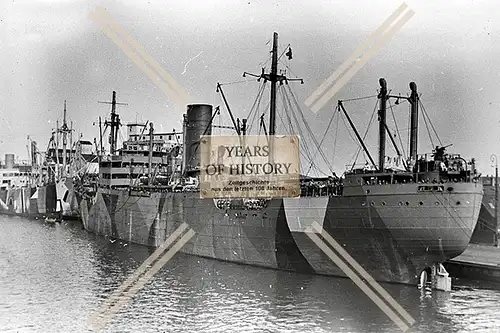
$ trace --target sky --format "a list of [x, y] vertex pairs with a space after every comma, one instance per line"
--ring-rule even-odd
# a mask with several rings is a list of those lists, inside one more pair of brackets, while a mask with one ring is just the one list
[[[0, 160], [7, 153], [13, 153], [21, 159], [27, 159], [27, 136], [36, 141], [44, 151], [57, 120], [62, 120], [64, 100], [75, 131], [91, 141], [99, 135], [95, 122], [109, 114], [109, 106], [97, 102], [111, 100], [112, 91], [116, 91], [118, 101], [129, 105], [117, 108], [123, 122], [152, 120], [157, 131], [182, 130], [181, 121], [185, 108], [170, 98], [106, 36], [97, 24], [88, 17], [99, 5], [134, 38], [188, 93], [190, 103], [224, 104], [216, 90], [216, 83], [241, 81], [243, 71], [258, 73], [268, 59], [272, 34], [278, 31], [280, 52], [290, 43], [294, 59], [285, 62], [289, 67], [288, 76], [304, 78], [304, 84], [293, 83], [293, 90], [317, 140], [321, 140], [339, 99], [377, 95], [378, 78], [385, 77], [392, 94], [408, 94], [410, 81], [416, 81], [422, 102], [443, 145], [453, 144], [447, 151], [476, 159], [479, 173], [492, 174], [491, 154], [500, 154], [500, 96], [497, 92], [500, 81], [499, 43], [500, 21], [494, 20], [497, 4], [493, 1], [405, 1], [415, 14], [316, 115], [303, 102], [403, 2], [398, 0], [369, 1], [225, 0], [204, 1], [186, 0], [129, 1], [123, 0], [18, 0], [1, 2], [0, 9], [1, 67]], [[337, 113], [321, 146], [335, 173], [341, 174], [352, 161], [358, 146]], [[230, 106], [236, 117], [246, 117], [256, 97], [260, 83], [250, 80], [244, 83], [222, 86]], [[344, 103], [359, 132], [364, 133], [374, 109], [376, 98]], [[407, 140], [408, 106], [403, 104], [393, 110], [405, 145]], [[419, 153], [430, 153], [432, 148], [423, 118], [420, 118]], [[375, 159], [377, 155], [377, 124], [373, 124], [365, 141]], [[316, 161], [326, 173], [327, 166], [318, 156]], [[223, 108], [224, 119], [215, 122], [229, 124]], [[391, 113], [389, 126], [394, 129]], [[365, 163], [362, 155], [357, 163]], [[267, 89], [263, 100], [269, 98]]]

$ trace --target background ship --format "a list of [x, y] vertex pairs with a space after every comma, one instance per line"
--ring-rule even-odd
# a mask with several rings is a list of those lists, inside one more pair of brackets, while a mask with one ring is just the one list
[[497, 212], [498, 207], [496, 191], [499, 191], [496, 187], [496, 177], [490, 176], [481, 177], [481, 179], [483, 184], [484, 192], [479, 218], [475, 229], [471, 239], [471, 243], [498, 246], [498, 235], [500, 231], [499, 226]]
[[[416, 84], [410, 83], [411, 97], [392, 96], [388, 94], [385, 80], [381, 78], [379, 98], [379, 160], [376, 164], [340, 101], [338, 108], [344, 113], [371, 164], [363, 167], [354, 166], [340, 178], [334, 174], [321, 178], [301, 177], [301, 197], [260, 199], [243, 198], [221, 199], [200, 199], [198, 182], [200, 159], [198, 148], [201, 135], [212, 135], [214, 113], [211, 105], [198, 104], [188, 105], [184, 120], [183, 139], [181, 150], [163, 149], [163, 143], [156, 142], [153, 129], [149, 130], [149, 142], [128, 141], [127, 146], [100, 162], [98, 191], [94, 198], [81, 201], [81, 209], [85, 229], [95, 233], [136, 243], [157, 247], [185, 221], [197, 234], [180, 250], [186, 253], [221, 260], [278, 269], [341, 276], [345, 274], [305, 235], [304, 228], [316, 220], [356, 260], [378, 281], [416, 284], [422, 273], [435, 271], [440, 263], [463, 252], [468, 244], [477, 221], [483, 193], [482, 184], [476, 180], [474, 161], [466, 161], [458, 154], [448, 155], [438, 146], [433, 158], [417, 155], [418, 120], [419, 99]], [[389, 165], [386, 160], [385, 145], [387, 127], [386, 116], [386, 103], [391, 97], [407, 101], [411, 104], [411, 126], [410, 157], [408, 162], [401, 158]], [[266, 135], [274, 136], [276, 128], [276, 102], [277, 82], [284, 90], [291, 79], [278, 73], [277, 33], [273, 40], [271, 72], [253, 76], [271, 84], [269, 133], [264, 129]], [[237, 135], [246, 135], [246, 120], [236, 121], [227, 106]], [[182, 149], [182, 166], [180, 173], [174, 160]], [[169, 180], [165, 185], [155, 179], [158, 173]], [[114, 104], [111, 118], [116, 117]]]
[[4, 164], [0, 166], [0, 213], [16, 215], [28, 215], [29, 211], [29, 206], [27, 203], [32, 193], [30, 185], [32, 170], [31, 164], [25, 162], [23, 163], [15, 163], [15, 154], [5, 154], [5, 160]]
[[[0, 190], [0, 213], [25, 216], [32, 218], [39, 218], [49, 216], [53, 219], [80, 219], [79, 206], [80, 198], [74, 188], [97, 176], [98, 166], [97, 157], [92, 148], [92, 143], [81, 138], [73, 142], [73, 128], [66, 122], [66, 102], [65, 100], [63, 120], [60, 127], [58, 122], [50, 138], [45, 153], [39, 150], [36, 142], [29, 138], [28, 151], [31, 161], [27, 166], [17, 170], [15, 174], [21, 174], [20, 181], [9, 180]], [[11, 161], [7, 162], [6, 166], [12, 165]], [[14, 158], [9, 157], [8, 161]]]

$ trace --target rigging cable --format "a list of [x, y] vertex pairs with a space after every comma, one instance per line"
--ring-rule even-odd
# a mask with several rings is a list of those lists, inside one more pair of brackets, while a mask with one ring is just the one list
[[425, 116], [425, 112], [423, 116], [424, 121], [427, 131], [431, 144], [432, 147], [434, 147], [434, 143], [432, 139], [431, 130], [430, 132], [429, 126], [427, 122], [427, 120]]
[[252, 115], [253, 113], [253, 117], [251, 121], [249, 123], [248, 130], [249, 132], [250, 128], [255, 120], [258, 108], [260, 105], [265, 87], [265, 83], [263, 82], [260, 86], [258, 91], [256, 99], [255, 99], [253, 104], [247, 117], [248, 120]]
[[[290, 99], [284, 88], [280, 89], [283, 90], [282, 92], [289, 105], [291, 112], [292, 115], [297, 125], [298, 131], [299, 131], [299, 135], [304, 138], [304, 141], [302, 142], [303, 150], [308, 157], [309, 161], [313, 161], [314, 160], [312, 156], [311, 149], [310, 151], [309, 146], [306, 142], [306, 136], [303, 131], [301, 127], [301, 123], [297, 117], [295, 113]], [[317, 167], [314, 169], [318, 169]]]
[[[295, 113], [291, 104], [291, 102], [287, 94], [282, 90], [284, 90], [281, 85], [280, 89], [283, 97], [287, 102], [290, 108], [291, 112], [291, 114], [297, 126], [297, 131], [299, 132], [299, 136], [305, 139], [306, 137], [303, 132], [301, 126], [301, 124], [298, 119], [296, 114]], [[304, 146], [304, 151], [309, 157], [309, 159], [312, 159], [312, 155], [310, 152], [308, 145], [304, 143], [302, 143]]]
[[374, 97], [378, 97], [378, 95], [370, 95], [372, 96], [368, 96], [356, 98], [342, 100], [342, 102], [358, 101], [359, 100], [369, 99]]
[[403, 153], [403, 157], [404, 159], [406, 158], [406, 154], [403, 143], [402, 144], [401, 136], [399, 132], [399, 130], [395, 116], [393, 109], [393, 107], [389, 99], [389, 107], [391, 111], [392, 115], [396, 130], [397, 135], [401, 146], [401, 149]]
[[425, 115], [426, 116], [427, 116], [429, 122], [441, 146], [442, 146], [442, 143], [436, 130], [433, 125], [429, 116], [425, 109], [425, 108], [419, 97], [419, 103]]
[[[350, 134], [349, 128], [345, 122], [345, 118], [342, 118], [350, 136], [352, 140], [358, 144], [358, 150], [356, 154], [355, 155], [351, 170], [354, 169], [357, 160], [362, 149], [361, 144], [356, 140], [358, 139], [353, 138], [351, 132]], [[365, 140], [372, 123], [377, 110], [378, 100], [378, 98], [375, 103], [374, 109], [371, 116], [369, 123], [366, 129], [363, 137], [363, 141]]]
[[283, 105], [284, 112], [288, 121], [292, 135], [295, 131], [294, 132], [292, 121], [288, 113], [287, 111], [286, 113], [286, 104], [287, 104], [285, 100], [284, 93], [281, 93], [281, 94]]
[[[333, 153], [332, 160], [332, 165], [334, 165], [334, 162], [336, 154], [337, 141], [338, 137], [338, 133], [339, 121], [340, 115], [336, 118], [335, 139], [334, 137]], [[339, 112], [340, 113], [340, 109]]]
[[255, 80], [253, 79], [249, 79], [245, 80], [242, 80], [230, 82], [222, 83], [218, 84], [221, 86], [227, 85], [231, 85], [236, 84], [250, 82]]
[[306, 128], [310, 134], [318, 150], [318, 151], [323, 158], [329, 169], [333, 176], [334, 172], [331, 166], [328, 161], [327, 157], [326, 156], [322, 150], [316, 138], [307, 121], [294, 94], [291, 87], [288, 84], [288, 88], [291, 94], [293, 100], [296, 106], [299, 111]]
[[[294, 135], [293, 127], [292, 126], [289, 128], [286, 127], [285, 122], [282, 115], [279, 113], [277, 113], [288, 135]], [[310, 158], [307, 157], [304, 153], [304, 152], [299, 149], [299, 152], [303, 158], [309, 161], [310, 161]], [[284, 112], [289, 121], [289, 122], [291, 126], [291, 120], [287, 112]], [[283, 99], [283, 94], [281, 94], [282, 96]]]
[[[336, 115], [339, 108], [339, 106], [336, 106], [325, 131], [321, 140], [320, 141], [319, 145], [321, 146], [332, 123], [335, 116]], [[312, 166], [312, 164], [311, 164], [306, 174], [308, 174]], [[316, 158], [316, 155], [313, 157]]]

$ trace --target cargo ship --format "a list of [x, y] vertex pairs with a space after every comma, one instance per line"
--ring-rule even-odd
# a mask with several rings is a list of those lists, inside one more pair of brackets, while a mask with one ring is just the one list
[[26, 203], [29, 199], [32, 193], [30, 187], [30, 183], [32, 171], [31, 165], [27, 163], [15, 163], [15, 154], [5, 154], [5, 163], [0, 166], [0, 213], [14, 215], [27, 215], [29, 207]]
[[[333, 174], [323, 178], [300, 175], [301, 196], [297, 198], [200, 198], [200, 136], [212, 135], [214, 112], [212, 105], [190, 104], [184, 117], [181, 146], [168, 148], [156, 137], [152, 126], [140, 142], [134, 133], [123, 147], [100, 162], [98, 188], [95, 197], [82, 200], [80, 209], [85, 230], [109, 237], [156, 248], [184, 222], [196, 233], [181, 250], [185, 253], [225, 261], [276, 269], [334, 276], [346, 276], [307, 236], [304, 226], [316, 222], [328, 233], [377, 281], [417, 285], [421, 279], [443, 268], [441, 263], [462, 253], [468, 245], [477, 222], [483, 195], [483, 184], [477, 179], [473, 160], [467, 161], [458, 154], [445, 154], [445, 147], [438, 147], [433, 155], [417, 155], [419, 97], [415, 82], [410, 84], [411, 95], [407, 97], [389, 95], [386, 81], [380, 78], [379, 107], [379, 158], [376, 164], [340, 100], [338, 106], [347, 118], [369, 161], [369, 166], [354, 166], [340, 177]], [[386, 131], [386, 103], [391, 98], [408, 101], [411, 107], [410, 154], [409, 159], [389, 164], [385, 153]], [[271, 72], [253, 76], [270, 84], [270, 116], [266, 136], [276, 136], [276, 92], [278, 83], [285, 85], [291, 80], [278, 71], [278, 37], [275, 32], [271, 55]], [[246, 120], [236, 122], [230, 114], [237, 135], [246, 135]], [[113, 105], [111, 117], [116, 119], [116, 111]], [[182, 155], [182, 164], [179, 170], [178, 158]], [[162, 174], [163, 182], [156, 180]]]
[[0, 189], [0, 213], [24, 216], [30, 218], [44, 218], [49, 217], [50, 220], [73, 219], [80, 219], [79, 202], [81, 198], [77, 196], [75, 189], [90, 178], [95, 177], [98, 168], [97, 157], [92, 148], [92, 143], [81, 138], [73, 142], [73, 133], [72, 122], [69, 127], [66, 118], [66, 101], [64, 101], [64, 115], [60, 126], [57, 120], [56, 127], [52, 133], [45, 152], [39, 150], [35, 141], [28, 137], [29, 142], [27, 146], [30, 159], [29, 170], [19, 170], [12, 172], [5, 170], [5, 174], [19, 175], [21, 181], [7, 180]]
[[484, 192], [482, 203], [479, 216], [478, 222], [471, 238], [471, 243], [485, 245], [498, 246], [499, 237], [498, 236], [500, 232], [500, 226], [498, 222], [498, 214], [497, 210], [498, 204], [498, 189], [497, 185], [498, 180], [498, 176], [483, 176], [481, 179], [483, 184]]

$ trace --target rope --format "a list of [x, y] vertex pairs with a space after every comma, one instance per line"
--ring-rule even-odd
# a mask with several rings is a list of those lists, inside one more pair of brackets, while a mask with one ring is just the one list
[[342, 102], [358, 101], [359, 100], [369, 99], [374, 97], [378, 97], [378, 95], [370, 95], [372, 96], [368, 96], [356, 98], [342, 100]]
[[419, 98], [419, 103], [423, 111], [425, 116], [427, 116], [429, 122], [441, 146], [442, 146], [442, 143], [436, 130], [434, 127], [428, 114], [426, 111], [424, 106], [420, 99]]
[[[333, 148], [332, 165], [334, 164], [336, 149], [337, 145], [338, 133], [338, 129], [340, 114], [336, 119], [336, 124], [335, 135]], [[340, 110], [339, 111], [340, 113]]]
[[218, 85], [222, 86], [227, 85], [231, 85], [235, 84], [244, 83], [252, 81], [254, 81], [254, 79], [248, 79], [246, 80], [240, 80], [231, 82], [221, 83]]
[[432, 139], [431, 132], [430, 132], [426, 117], [425, 118], [425, 114], [423, 118], [424, 120], [424, 121], [427, 131], [431, 144], [432, 147], [434, 147], [434, 144]]
[[[365, 131], [364, 135], [362, 139], [363, 141], [365, 140], [372, 123], [377, 110], [378, 100], [378, 98], [375, 102], [374, 108], [368, 125]], [[358, 150], [355, 156], [352, 166], [351, 170], [354, 169], [355, 164], [357, 160], [362, 149], [362, 147], [360, 143], [356, 143], [358, 144]], [[351, 132], [350, 134], [350, 130], [348, 133], [355, 142], [357, 142], [357, 140], [353, 138]], [[343, 117], [344, 123], [346, 126], [347, 128], [347, 124], [345, 124], [345, 120]]]
[[290, 86], [288, 84], [288, 88], [291, 94], [295, 104], [297, 107], [298, 111], [299, 111], [306, 128], [309, 132], [318, 150], [318, 151], [323, 158], [329, 169], [332, 174], [334, 174], [334, 172], [331, 166], [328, 161], [327, 157], [326, 156], [322, 150], [320, 145], [318, 143], [313, 132], [310, 127], [306, 119], [292, 90]]
[[[251, 117], [251, 116], [253, 112], [253, 116], [251, 120], [248, 125], [248, 131], [249, 133], [255, 121], [255, 117], [256, 117], [258, 112], [257, 112], [261, 104], [262, 99], [265, 88], [265, 83], [262, 83], [260, 89], [259, 87], [258, 95], [251, 109], [247, 118], [247, 119]], [[259, 125], [260, 123], [260, 117], [259, 119]]]
[[[314, 161], [311, 150], [310, 151], [309, 146], [306, 142], [306, 136], [302, 130], [301, 126], [300, 128], [301, 123], [298, 119], [296, 114], [295, 113], [291, 103], [292, 103], [287, 93], [285, 91], [284, 94], [283, 94], [287, 100], [291, 110], [292, 110], [292, 115], [294, 118], [299, 130], [299, 135], [305, 139], [302, 143], [303, 149], [308, 158], [309, 161]], [[301, 122], [305, 125], [304, 126], [308, 123], [305, 122]], [[315, 169], [320, 169], [316, 166], [315, 164]]]
[[403, 158], [406, 158], [406, 154], [403, 143], [402, 142], [401, 137], [399, 133], [399, 129], [397, 123], [394, 113], [393, 108], [389, 99], [389, 104], [391, 111], [392, 115], [396, 130], [397, 135], [398, 133], [398, 137], [401, 147], [401, 149], [403, 153]]
[[[337, 106], [334, 111], [325, 131], [321, 140], [320, 141], [319, 145], [321, 146], [331, 125], [339, 107]], [[311, 164], [306, 174], [308, 174], [312, 166], [312, 164]], [[316, 158], [316, 155], [313, 157]]]

